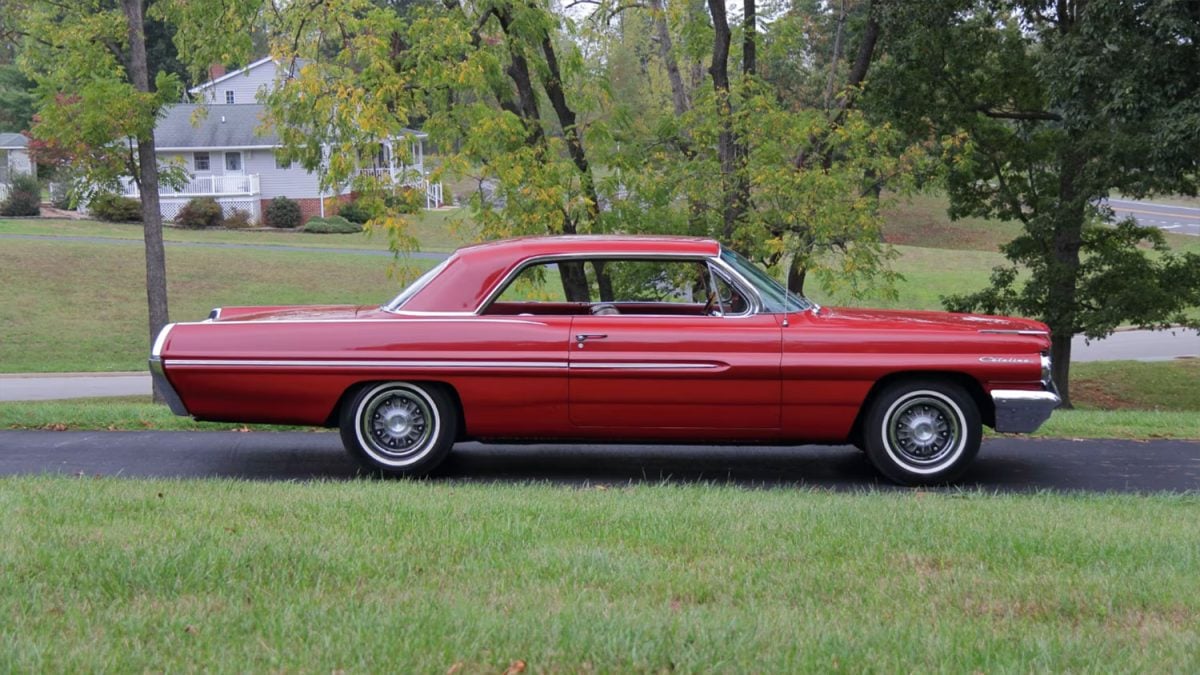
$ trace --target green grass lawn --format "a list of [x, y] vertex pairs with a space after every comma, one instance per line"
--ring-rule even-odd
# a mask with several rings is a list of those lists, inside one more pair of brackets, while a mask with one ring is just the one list
[[286, 483], [51, 478], [0, 479], [0, 641], [0, 670], [7, 672], [115, 671], [500, 672], [521, 660], [530, 672], [1062, 671], [1196, 672], [1200, 665], [1200, 500], [1193, 496], [986, 495], [973, 492], [838, 494], [800, 489], [751, 490], [705, 485], [568, 488], [545, 485], [483, 485], [407, 482]]
[[[7, 240], [0, 245], [0, 268], [9, 282], [0, 298], [0, 367], [6, 372], [114, 371], [144, 369], [149, 345], [144, 287], [144, 258], [140, 247], [75, 242]], [[401, 285], [388, 275], [394, 263], [390, 257], [278, 251], [188, 248], [167, 250], [167, 259], [172, 320], [203, 320], [213, 306], [327, 303], [382, 304], [399, 292]], [[412, 260], [414, 267], [427, 268], [433, 261]]]

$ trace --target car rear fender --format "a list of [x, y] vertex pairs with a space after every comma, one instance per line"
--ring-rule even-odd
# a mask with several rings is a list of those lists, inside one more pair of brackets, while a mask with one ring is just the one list
[[[385, 383], [387, 380], [381, 381], [371, 380], [356, 383], [344, 390], [327, 417], [324, 426], [333, 428], [338, 426], [340, 413], [343, 407], [363, 388]], [[450, 396], [458, 410], [458, 428], [456, 432], [456, 440], [460, 441], [466, 439], [465, 411], [460, 397], [457, 391], [451, 384], [441, 381], [415, 380], [405, 380], [415, 384], [440, 387]]]

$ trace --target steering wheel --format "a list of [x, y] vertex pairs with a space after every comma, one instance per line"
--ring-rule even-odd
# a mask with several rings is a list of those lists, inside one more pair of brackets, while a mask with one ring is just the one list
[[707, 298], [707, 301], [703, 309], [702, 314], [706, 316], [712, 315], [714, 307], [715, 308], [718, 296], [716, 291], [709, 291]]
[[619, 310], [613, 303], [596, 303], [590, 307], [590, 313], [593, 315], [616, 315], [621, 314]]

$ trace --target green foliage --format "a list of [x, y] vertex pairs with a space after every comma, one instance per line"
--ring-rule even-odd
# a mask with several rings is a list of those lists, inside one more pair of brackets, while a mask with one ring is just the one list
[[924, 140], [941, 159], [953, 215], [997, 218], [1019, 222], [1024, 233], [1003, 249], [1013, 265], [995, 270], [990, 288], [947, 298], [948, 308], [1022, 313], [1043, 319], [1052, 327], [1057, 382], [1068, 382], [1070, 339], [1076, 332], [1101, 337], [1123, 322], [1152, 326], [1187, 320], [1186, 308], [1199, 305], [1200, 267], [1195, 256], [1168, 254], [1158, 233], [1126, 223], [1109, 226], [1112, 214], [1096, 205], [1113, 191], [1136, 197], [1159, 191], [1195, 194], [1200, 183], [1200, 24], [1188, 3], [1095, 0], [1087, 3], [1060, 3], [1049, 8], [1017, 1], [925, 0], [887, 15], [887, 54], [865, 94], [873, 114]]
[[363, 232], [363, 224], [352, 222], [341, 216], [331, 216], [324, 218], [310, 218], [301, 229], [305, 232], [323, 234], [345, 234]]
[[229, 229], [245, 229], [254, 226], [255, 224], [250, 213], [244, 210], [238, 209], [234, 209], [231, 214], [223, 219], [222, 226]]
[[[1200, 326], [1200, 321], [1186, 310], [1200, 306], [1200, 255], [1191, 252], [1171, 253], [1157, 228], [1138, 226], [1133, 220], [1124, 220], [1113, 226], [1093, 223], [1083, 230], [1082, 261], [1076, 277], [1076, 309], [1070, 331], [1094, 338], [1104, 337], [1120, 326], [1131, 323], [1144, 328], [1164, 328], [1176, 325]], [[1040, 315], [1050, 308], [1046, 290], [1053, 281], [1054, 270], [1036, 238], [1026, 232], [1001, 248], [1014, 265], [996, 268], [992, 273], [990, 286], [977, 292], [945, 297], [945, 305], [953, 311], [981, 311], [994, 314]], [[1154, 255], [1140, 249], [1148, 244]], [[1019, 277], [1021, 270], [1028, 271], [1028, 278]]]
[[301, 225], [302, 215], [298, 202], [282, 195], [274, 198], [269, 202], [264, 214], [265, 223], [271, 227], [293, 229]]
[[176, 223], [183, 228], [192, 229], [202, 229], [219, 226], [222, 222], [223, 216], [222, 207], [212, 197], [198, 197], [190, 200], [181, 208], [175, 219]]
[[26, 78], [14, 64], [0, 64], [0, 131], [19, 131], [28, 129], [32, 123], [35, 109], [35, 84]]
[[12, 217], [29, 216], [36, 216], [40, 215], [41, 187], [39, 182], [33, 175], [18, 173], [10, 177], [10, 182], [7, 187], [7, 195], [0, 205], [0, 216]]
[[95, 195], [90, 201], [87, 206], [88, 211], [100, 219], [109, 222], [140, 222], [142, 218], [141, 203], [137, 199], [129, 198], [110, 192], [102, 192]]
[[342, 204], [338, 209], [337, 215], [351, 222], [362, 225], [368, 222], [372, 216], [370, 211], [360, 201], [356, 200]]

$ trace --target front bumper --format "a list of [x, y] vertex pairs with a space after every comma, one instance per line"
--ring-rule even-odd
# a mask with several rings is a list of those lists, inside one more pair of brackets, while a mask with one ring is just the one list
[[1016, 433], [1029, 433], [1037, 430], [1050, 416], [1053, 410], [1059, 407], [1061, 399], [1055, 391], [995, 390], [991, 392], [995, 410], [995, 421], [994, 428], [997, 432]]

